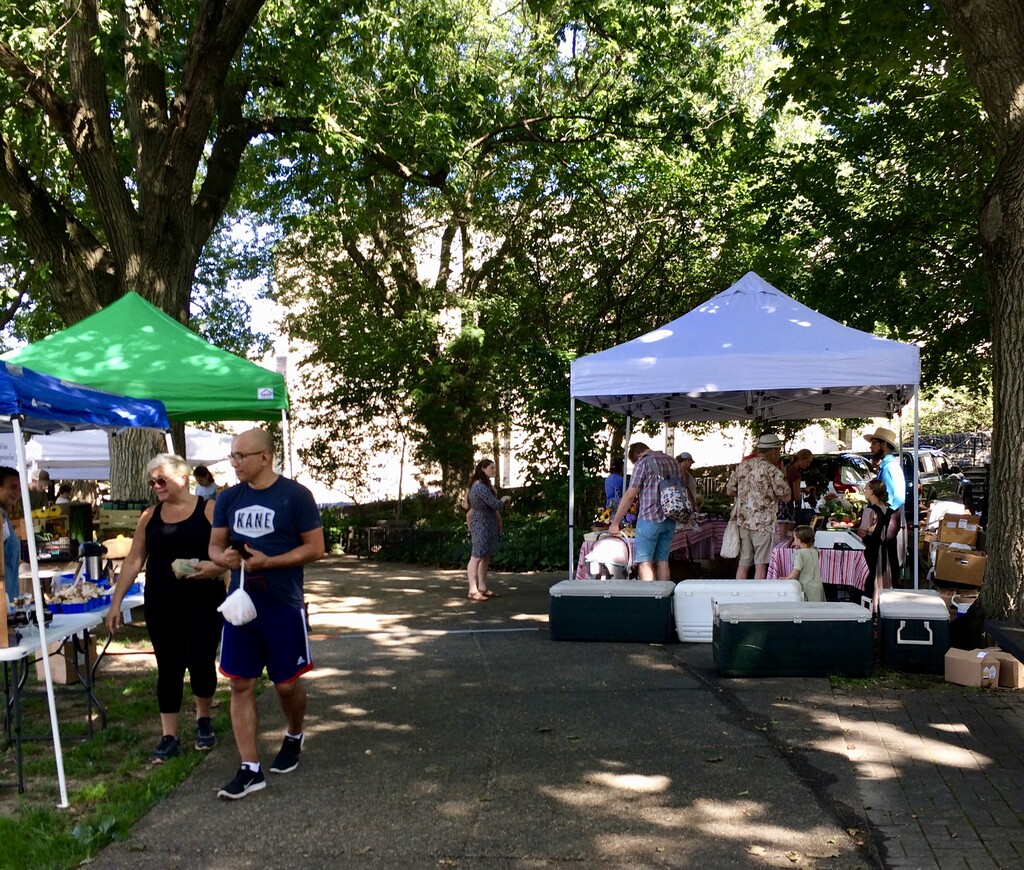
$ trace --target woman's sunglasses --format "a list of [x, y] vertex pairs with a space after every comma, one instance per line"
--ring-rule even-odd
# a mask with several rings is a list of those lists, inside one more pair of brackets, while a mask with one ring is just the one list
[[166, 478], [162, 477], [158, 477], [156, 478], [151, 478], [148, 482], [149, 488], [155, 488], [159, 487], [162, 488], [166, 486], [168, 482]]

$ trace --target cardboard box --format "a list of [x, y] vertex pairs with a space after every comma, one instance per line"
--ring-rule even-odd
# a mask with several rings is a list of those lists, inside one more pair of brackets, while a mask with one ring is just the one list
[[998, 685], [1003, 688], [1018, 689], [1024, 688], [1024, 664], [1011, 654], [1003, 651], [996, 646], [985, 650], [990, 656], [999, 660], [1000, 666]]
[[[54, 684], [61, 685], [78, 683], [78, 671], [75, 665], [75, 654], [72, 640], [48, 644], [51, 673]], [[90, 634], [91, 646], [89, 653], [89, 660], [90, 666], [95, 664], [98, 648], [98, 637], [94, 634]], [[36, 677], [40, 683], [44, 682], [45, 676], [41, 659], [36, 660]], [[79, 665], [81, 669], [85, 668], [84, 656], [79, 656]]]
[[972, 515], [965, 515], [945, 514], [938, 524], [938, 542], [965, 544], [973, 548], [977, 543], [979, 528], [979, 518]]
[[999, 684], [1000, 661], [985, 650], [975, 649], [970, 651], [952, 648], [948, 650], [944, 658], [945, 681], [967, 686], [993, 687]]
[[937, 544], [934, 559], [935, 579], [972, 586], [979, 586], [983, 585], [987, 561], [986, 554], [972, 550], [961, 550]]
[[127, 529], [134, 530], [142, 514], [142, 510], [134, 510], [113, 509], [109, 510], [101, 510], [98, 517], [97, 524], [100, 529]]
[[959, 616], [963, 616], [974, 603], [980, 594], [977, 590], [943, 587], [938, 590], [950, 613], [950, 618], [955, 619]]

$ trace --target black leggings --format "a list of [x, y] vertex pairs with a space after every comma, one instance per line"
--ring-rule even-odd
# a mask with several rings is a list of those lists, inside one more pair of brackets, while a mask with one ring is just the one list
[[205, 698], [214, 696], [217, 683], [216, 656], [224, 619], [215, 608], [224, 600], [225, 590], [221, 580], [199, 581], [185, 581], [165, 583], [147, 583], [145, 594], [145, 616], [157, 663], [157, 696], [160, 713], [176, 714], [181, 711], [185, 670], [189, 672], [191, 691], [194, 697]]

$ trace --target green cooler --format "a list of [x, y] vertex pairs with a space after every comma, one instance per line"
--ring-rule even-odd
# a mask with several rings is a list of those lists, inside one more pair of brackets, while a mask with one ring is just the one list
[[565, 580], [551, 587], [549, 599], [549, 629], [552, 640], [585, 641], [614, 641], [652, 643], [666, 643], [676, 639], [673, 612], [674, 583], [670, 581], [606, 580]]
[[937, 674], [944, 674], [944, 657], [950, 646], [949, 625], [949, 610], [937, 590], [884, 590], [879, 592], [879, 615], [882, 662], [893, 669], [906, 672]]
[[716, 666], [724, 677], [797, 677], [838, 675], [859, 677], [871, 674], [874, 658], [871, 611], [853, 603], [811, 602], [718, 604], [713, 625], [713, 653]]

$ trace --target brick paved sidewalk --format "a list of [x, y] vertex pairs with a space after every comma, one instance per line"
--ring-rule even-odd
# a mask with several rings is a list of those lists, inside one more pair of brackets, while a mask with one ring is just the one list
[[969, 868], [973, 870], [1024, 867], [1024, 695], [1017, 692], [970, 689], [938, 682], [933, 688], [902, 690], [855, 690], [834, 692], [835, 703], [867, 818], [875, 830], [880, 856], [889, 868]]

